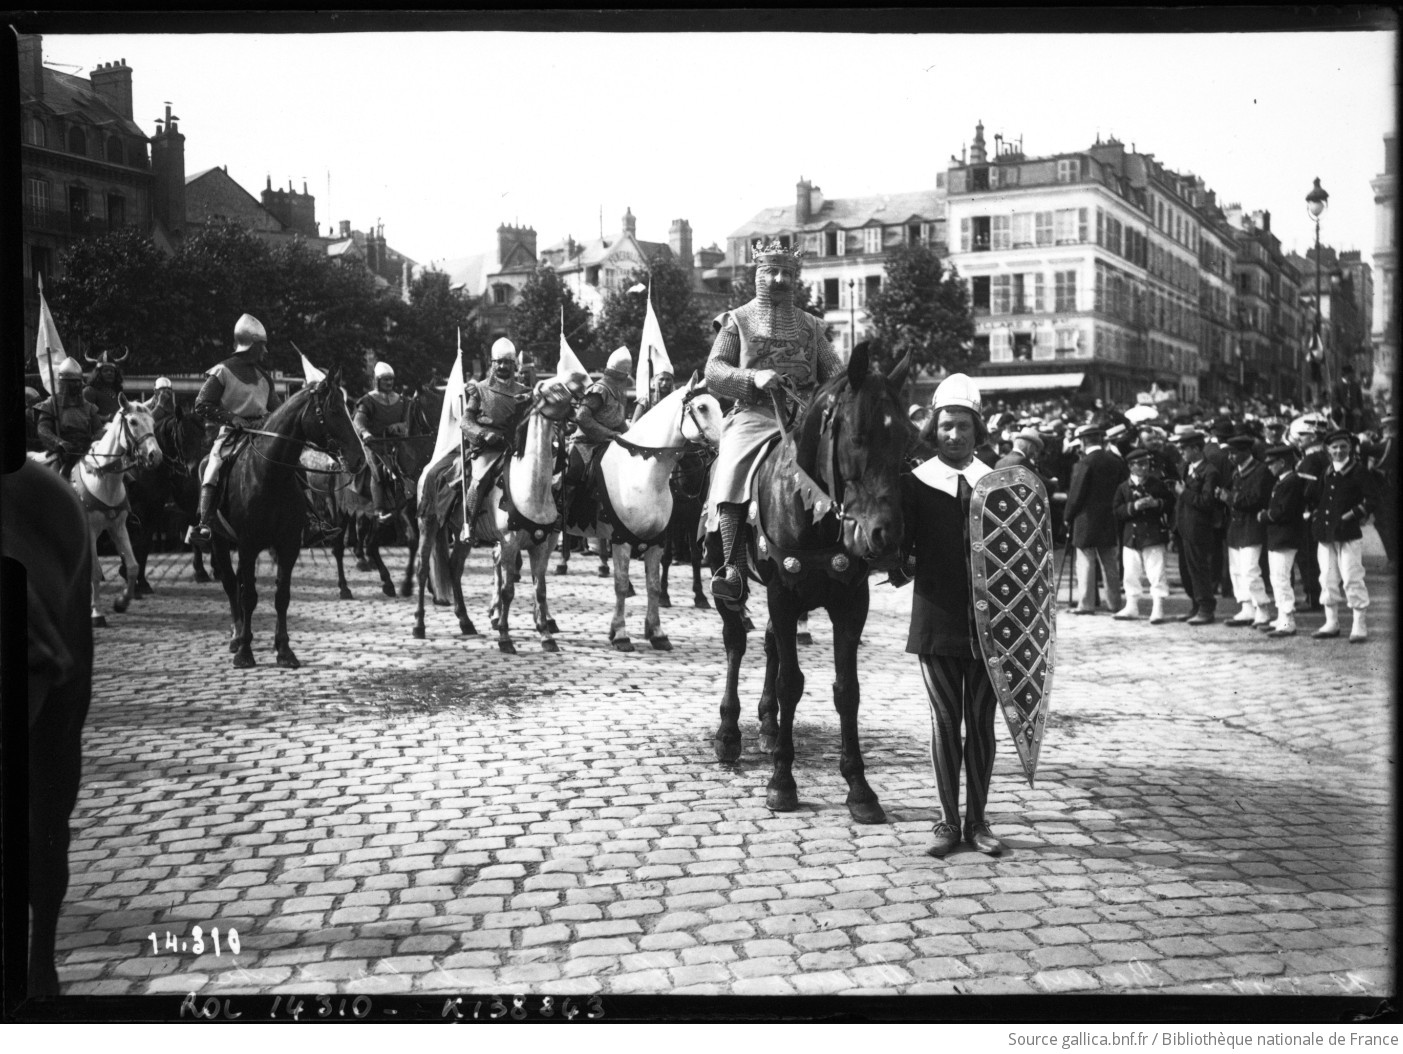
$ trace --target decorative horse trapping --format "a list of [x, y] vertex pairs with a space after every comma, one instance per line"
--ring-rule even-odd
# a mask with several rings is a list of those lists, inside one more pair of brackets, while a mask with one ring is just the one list
[[1055, 648], [1055, 581], [1050, 513], [1047, 495], [1035, 474], [1021, 466], [992, 470], [974, 485], [971, 496], [969, 522], [972, 556], [972, 576], [976, 629], [995, 693], [1003, 711], [1027, 779], [1032, 786], [1048, 714]]

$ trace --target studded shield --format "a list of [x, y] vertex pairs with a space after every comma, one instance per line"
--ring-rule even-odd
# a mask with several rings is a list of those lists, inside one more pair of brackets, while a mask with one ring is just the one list
[[972, 552], [972, 580], [976, 626], [987, 669], [1028, 781], [1032, 785], [1047, 718], [1055, 652], [1055, 581], [1049, 501], [1040, 479], [1025, 467], [1011, 467], [990, 471], [975, 484], [971, 492], [969, 529]]

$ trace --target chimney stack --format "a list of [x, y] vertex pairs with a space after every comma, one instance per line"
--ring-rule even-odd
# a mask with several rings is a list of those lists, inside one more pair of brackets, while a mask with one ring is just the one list
[[95, 92], [101, 97], [120, 115], [130, 120], [133, 116], [132, 87], [132, 71], [125, 63], [125, 58], [117, 62], [104, 63], [90, 73], [90, 81]]
[[343, 239], [351, 237], [351, 225], [349, 220], [344, 219], [340, 221], [340, 227], [339, 236]]
[[151, 142], [152, 198], [152, 214], [171, 234], [179, 237], [183, 232], [186, 222], [184, 137], [177, 129], [177, 118], [172, 114], [170, 104], [166, 103], [164, 120], [158, 119], [156, 133]]
[[812, 187], [810, 182], [801, 176], [796, 186], [795, 211], [795, 223], [800, 226], [808, 224], [812, 219], [811, 194]]
[[17, 41], [21, 96], [28, 95], [40, 99], [44, 98], [44, 90], [42, 66], [42, 35], [19, 34]]
[[987, 162], [987, 154], [984, 136], [984, 127], [981, 120], [976, 124], [976, 132], [970, 152], [970, 164], [979, 165]]

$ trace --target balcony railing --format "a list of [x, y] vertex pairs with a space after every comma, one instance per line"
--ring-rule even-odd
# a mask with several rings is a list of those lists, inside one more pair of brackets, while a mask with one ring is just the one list
[[81, 237], [86, 236], [98, 236], [119, 228], [133, 225], [125, 219], [115, 221], [90, 215], [81, 215], [58, 209], [47, 209], [34, 206], [25, 206], [23, 214], [24, 225], [27, 230]]

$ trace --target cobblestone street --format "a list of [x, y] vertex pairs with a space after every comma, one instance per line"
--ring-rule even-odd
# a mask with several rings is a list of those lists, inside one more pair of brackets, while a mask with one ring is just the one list
[[[928, 755], [929, 716], [917, 662], [903, 652], [911, 596], [876, 580], [861, 659], [866, 772], [889, 814], [886, 826], [856, 825], [844, 805], [827, 620], [816, 614], [796, 732], [800, 812], [776, 815], [763, 806], [770, 761], [757, 748], [755, 710], [764, 666], [760, 632], [752, 633], [742, 685], [745, 756], [734, 768], [718, 765], [711, 750], [724, 667], [717, 614], [692, 608], [685, 574], [675, 570], [663, 625], [676, 650], [656, 653], [642, 644], [642, 597], [629, 600], [629, 627], [643, 651], [618, 655], [606, 642], [613, 588], [585, 557], [548, 582], [561, 653], [539, 649], [524, 588], [512, 614], [519, 655], [500, 654], [493, 635], [461, 639], [449, 608], [430, 609], [427, 641], [412, 640], [413, 601], [383, 597], [373, 575], [350, 571], [355, 600], [338, 600], [330, 555], [306, 550], [294, 577], [290, 627], [301, 670], [274, 666], [271, 561], [261, 566], [253, 671], [232, 668], [223, 589], [193, 583], [188, 554], [153, 556], [152, 596], [97, 631], [99, 664], [72, 849], [72, 883], [59, 928], [59, 976], [68, 994], [310, 992], [627, 994], [1171, 993], [1366, 996], [1394, 993], [1393, 689], [1394, 579], [1370, 556], [1370, 642], [1312, 641], [1320, 614], [1301, 616], [1302, 636], [1282, 642], [1245, 629], [1060, 617], [1052, 712], [1035, 787], [1024, 781], [1002, 719], [989, 820], [1009, 849], [998, 859], [961, 848], [942, 861], [924, 854], [939, 815]], [[464, 581], [473, 620], [487, 630], [487, 556], [474, 553]], [[185, 947], [202, 926], [205, 954]], [[389, 550], [391, 568], [403, 571], [404, 550]], [[1188, 610], [1177, 589], [1168, 612]]]

